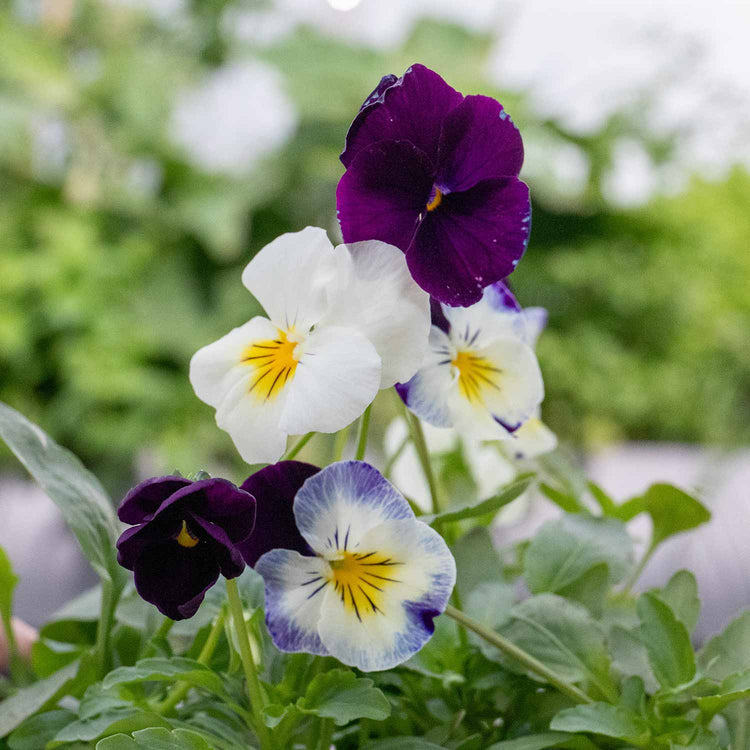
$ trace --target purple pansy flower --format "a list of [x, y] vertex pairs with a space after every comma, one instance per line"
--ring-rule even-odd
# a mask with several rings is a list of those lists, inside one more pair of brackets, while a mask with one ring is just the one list
[[386, 76], [367, 99], [350, 127], [341, 159], [346, 168], [337, 188], [338, 215], [345, 242], [378, 239], [399, 247], [406, 254], [407, 266], [418, 285], [442, 302], [452, 306], [468, 306], [480, 300], [483, 288], [511, 274], [526, 248], [530, 229], [530, 206], [528, 188], [518, 177], [524, 157], [520, 133], [497, 100], [481, 95], [464, 96], [449, 86], [438, 74], [421, 65], [412, 65], [401, 78]]
[[134, 572], [135, 586], [140, 596], [157, 607], [163, 614], [175, 621], [194, 616], [209, 588], [215, 584], [220, 573], [227, 578], [238, 577], [246, 566], [237, 545], [252, 533], [255, 520], [255, 500], [253, 496], [224, 479], [212, 478], [194, 481], [178, 476], [163, 476], [146, 480], [131, 490], [118, 508], [119, 520], [135, 526], [124, 531], [117, 542], [118, 562], [124, 567]]

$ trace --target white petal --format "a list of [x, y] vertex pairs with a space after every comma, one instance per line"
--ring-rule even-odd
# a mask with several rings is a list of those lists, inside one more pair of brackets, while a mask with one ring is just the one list
[[453, 418], [449, 405], [450, 396], [456, 389], [456, 376], [451, 363], [456, 353], [453, 345], [446, 334], [436, 326], [431, 327], [429, 339], [429, 350], [418, 372], [406, 383], [398, 387], [399, 393], [409, 409], [422, 419], [432, 425], [445, 428], [453, 426]]
[[539, 337], [546, 326], [548, 317], [548, 313], [546, 309], [542, 307], [530, 307], [523, 310], [523, 315], [526, 325], [526, 335], [525, 339], [531, 348], [535, 348]]
[[328, 565], [318, 557], [304, 556], [293, 550], [276, 549], [264, 554], [256, 563], [255, 570], [263, 577], [265, 584], [265, 605], [267, 626], [275, 645], [283, 652], [304, 652], [326, 656], [328, 652], [317, 633], [325, 592], [330, 586], [328, 582]]
[[335, 588], [328, 587], [323, 603], [318, 631], [323, 644], [331, 654], [344, 663], [366, 671], [389, 669], [407, 660], [428, 641], [434, 630], [433, 618], [444, 611], [455, 582], [456, 572], [454, 560], [443, 538], [427, 525], [415, 520], [390, 520], [373, 529], [361, 540], [359, 560], [355, 557], [346, 562], [350, 567], [331, 568]]
[[340, 268], [348, 272], [338, 274], [336, 287], [331, 294], [331, 305], [325, 317], [327, 323], [356, 329], [372, 342], [382, 361], [380, 388], [390, 387], [397, 382], [405, 382], [416, 372], [426, 352], [430, 325], [429, 295], [414, 282], [407, 267], [404, 253], [391, 245], [375, 240], [337, 246], [335, 251]]
[[299, 531], [315, 552], [328, 557], [336, 557], [339, 552], [357, 549], [362, 538], [373, 528], [390, 519], [414, 519], [414, 514], [406, 500], [374, 467], [362, 461], [344, 461], [329, 465], [308, 479], [299, 490], [294, 501], [294, 514]]
[[514, 432], [511, 438], [503, 443], [502, 448], [510, 457], [517, 459], [527, 459], [536, 457], [552, 451], [557, 447], [557, 438], [554, 432], [545, 425], [538, 416], [534, 416], [522, 424], [520, 428]]
[[284, 330], [294, 328], [304, 334], [321, 319], [327, 307], [327, 290], [336, 274], [333, 249], [324, 229], [308, 227], [299, 232], [283, 234], [261, 249], [243, 271], [242, 281], [262, 305], [271, 321]]
[[198, 350], [191, 359], [189, 374], [190, 381], [198, 398], [210, 405], [216, 407], [239, 380], [246, 378], [249, 374], [248, 367], [242, 363], [243, 354], [253, 341], [275, 338], [278, 332], [276, 327], [264, 317], [255, 317], [243, 325], [234, 329], [218, 340]]
[[347, 328], [318, 326], [298, 348], [299, 360], [294, 377], [288, 388], [289, 393], [280, 426], [290, 434], [302, 434], [310, 431], [335, 433], [359, 417], [376, 396], [380, 381], [380, 359], [372, 344], [358, 332]]
[[463, 453], [477, 487], [479, 500], [483, 500], [496, 495], [499, 490], [513, 480], [517, 473], [516, 466], [499, 451], [514, 441], [511, 437], [499, 443], [484, 443], [480, 441], [464, 440]]

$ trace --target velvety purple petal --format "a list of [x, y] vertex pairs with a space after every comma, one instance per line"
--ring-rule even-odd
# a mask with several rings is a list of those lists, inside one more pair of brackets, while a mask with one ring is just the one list
[[[419, 64], [411, 66], [401, 78], [381, 90], [385, 78], [370, 96], [350, 127], [346, 139], [346, 146], [340, 158], [347, 169], [361, 150], [379, 141], [396, 140], [406, 140], [423, 151], [434, 165], [437, 159], [442, 119], [462, 101], [462, 95], [451, 87], [435, 72]], [[375, 100], [368, 104], [371, 98], [377, 94]]]
[[384, 92], [399, 81], [398, 77], [393, 74], [388, 74], [383, 76], [377, 86], [368, 96], [364, 101], [360, 108], [360, 112], [366, 107], [375, 103], [382, 99]]
[[298, 491], [307, 479], [320, 471], [318, 467], [300, 461], [283, 461], [266, 467], [249, 477], [242, 485], [243, 489], [255, 496], [257, 504], [256, 526], [253, 534], [238, 546], [247, 564], [253, 566], [264, 553], [273, 549], [283, 549], [294, 550], [304, 555], [311, 555], [312, 551], [298, 530], [293, 511], [294, 499]]
[[499, 102], [489, 97], [476, 95], [467, 97], [447, 115], [443, 123], [439, 149], [437, 184], [452, 192], [465, 191], [485, 180], [518, 175], [522, 166], [524, 154], [520, 133]]
[[175, 538], [180, 532], [182, 520], [175, 517], [158, 519], [126, 529], [120, 536], [116, 544], [118, 555], [118, 563], [127, 569], [133, 570], [137, 560], [145, 548], [151, 545], [161, 543], [166, 540]]
[[146, 548], [137, 560], [134, 569], [135, 588], [143, 599], [155, 605], [161, 613], [175, 620], [185, 619], [194, 615], [203, 599], [207, 590], [215, 584], [220, 572], [219, 565], [212, 552], [211, 545], [200, 544], [190, 548], [183, 547], [171, 540], [160, 544], [152, 545]]
[[423, 152], [406, 142], [387, 141], [371, 145], [362, 150], [339, 182], [337, 189], [337, 210], [344, 241], [349, 242], [377, 239], [393, 245], [405, 251], [412, 240], [421, 215], [425, 213], [433, 183], [432, 166]]
[[159, 507], [155, 515], [167, 513], [181, 515], [183, 508], [224, 528], [234, 544], [241, 541], [251, 534], [255, 520], [255, 501], [252, 495], [237, 487], [227, 480], [219, 478], [211, 478], [194, 482], [189, 486], [181, 488], [164, 501]]
[[196, 515], [191, 515], [190, 532], [200, 539], [199, 544], [209, 545], [212, 549], [212, 554], [219, 564], [221, 573], [225, 578], [233, 578], [241, 575], [245, 568], [245, 562], [238, 547], [234, 545], [226, 531], [220, 527]]
[[191, 480], [176, 476], [153, 477], [142, 482], [128, 492], [118, 508], [118, 516], [123, 523], [134, 524], [142, 523], [155, 513], [164, 500], [168, 498], [176, 491], [191, 484]]
[[516, 178], [511, 177], [498, 180], [488, 180], [463, 193], [451, 193], [444, 196], [441, 204], [436, 210], [429, 212], [421, 224], [407, 253], [407, 263], [414, 279], [422, 288], [442, 302], [452, 306], [468, 306], [480, 300], [485, 287], [509, 275], [525, 251], [530, 229], [530, 204], [527, 186]]

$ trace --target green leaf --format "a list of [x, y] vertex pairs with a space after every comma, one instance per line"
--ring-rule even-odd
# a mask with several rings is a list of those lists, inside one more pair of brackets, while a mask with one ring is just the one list
[[720, 685], [715, 695], [703, 696], [696, 699], [698, 705], [704, 713], [710, 716], [722, 710], [731, 703], [737, 700], [742, 700], [750, 697], [750, 670], [746, 670], [728, 676]]
[[496, 581], [501, 577], [502, 569], [500, 559], [493, 543], [488, 529], [484, 527], [476, 527], [461, 537], [453, 546], [452, 550], [456, 562], [457, 574], [457, 584], [462, 600], [466, 599], [472, 590], [480, 583], [484, 581]]
[[[495, 582], [482, 582], [468, 596], [464, 605], [465, 613], [481, 624], [491, 629], [495, 629], [508, 619], [511, 610], [514, 604], [515, 596], [514, 587], [510, 584]], [[486, 641], [473, 633], [469, 632], [469, 640], [482, 649], [488, 645]]]
[[663, 589], [653, 592], [668, 605], [675, 615], [685, 626], [689, 633], [693, 631], [697, 623], [700, 613], [700, 601], [695, 577], [690, 571], [682, 570], [675, 573]]
[[635, 498], [618, 505], [614, 501], [601, 487], [593, 482], [588, 482], [587, 485], [589, 491], [601, 509], [604, 515], [625, 522], [629, 521], [637, 515], [645, 510], [642, 498]]
[[8, 736], [8, 750], [39, 750], [45, 746], [62, 728], [76, 719], [76, 715], [69, 710], [52, 710], [32, 716], [26, 720]]
[[442, 746], [434, 744], [419, 737], [409, 737], [403, 736], [401, 737], [388, 738], [376, 741], [372, 743], [368, 743], [362, 750], [442, 750]]
[[542, 734], [531, 735], [514, 739], [501, 741], [490, 746], [485, 750], [545, 750], [545, 748], [565, 748], [569, 750], [596, 750], [596, 746], [591, 741], [584, 737], [576, 737], [566, 733], [556, 732], [547, 732]]
[[210, 692], [221, 696], [226, 693], [220, 676], [208, 667], [195, 660], [182, 657], [163, 658], [156, 657], [139, 660], [134, 666], [117, 668], [108, 674], [103, 681], [103, 688], [107, 690], [119, 684], [153, 681], [166, 682], [185, 682], [195, 687], [199, 687]]
[[50, 676], [18, 691], [0, 703], [0, 737], [3, 737], [20, 725], [26, 719], [52, 701], [64, 694], [65, 689], [75, 679], [79, 666], [78, 662], [74, 662]]
[[155, 727], [162, 727], [171, 728], [169, 722], [158, 714], [152, 711], [147, 711], [133, 707], [124, 707], [110, 710], [90, 718], [78, 720], [61, 729], [47, 747], [51, 749], [75, 741], [91, 742], [113, 734], [122, 733], [131, 733], [137, 730]]
[[325, 718], [332, 718], [337, 725], [342, 726], [355, 719], [362, 718], [382, 720], [391, 714], [391, 706], [383, 693], [373, 686], [373, 681], [368, 678], [358, 678], [351, 670], [335, 669], [316, 676], [309, 685], [304, 696], [297, 701], [297, 708], [303, 712]]
[[10, 560], [2, 547], [0, 547], [0, 621], [8, 646], [10, 665], [10, 672], [15, 681], [19, 682], [26, 674], [24, 666], [20, 659], [12, 626], [13, 592], [19, 580], [13, 570]]
[[641, 678], [650, 692], [656, 692], [658, 688], [658, 683], [651, 668], [646, 648], [640, 636], [640, 630], [634, 631], [615, 623], [609, 631], [608, 644], [613, 660], [613, 664], [622, 674]]
[[666, 603], [653, 593], [645, 593], [638, 599], [637, 608], [640, 621], [641, 638], [645, 645], [654, 674], [662, 686], [670, 688], [685, 684], [694, 678], [696, 670], [695, 659], [687, 628], [675, 615]]
[[728, 625], [723, 632], [710, 640], [699, 654], [698, 660], [702, 670], [706, 676], [721, 680], [736, 672], [740, 672], [750, 668], [750, 610], [746, 610]]
[[585, 732], [624, 740], [631, 744], [641, 747], [647, 746], [650, 736], [650, 730], [646, 721], [635, 713], [622, 706], [615, 706], [608, 703], [599, 702], [591, 704], [577, 706], [562, 710], [555, 716], [550, 724], [550, 729], [574, 733]]
[[559, 589], [557, 593], [565, 598], [579, 603], [586, 607], [595, 618], [600, 618], [603, 614], [606, 596], [610, 586], [610, 571], [607, 564], [603, 563], [593, 567], [576, 580], [566, 586]]
[[117, 564], [114, 545], [118, 535], [118, 526], [112, 504], [98, 480], [88, 471], [74, 455], [54, 442], [49, 436], [15, 410], [0, 401], [0, 436], [60, 510], [66, 522], [76, 537], [85, 556], [100, 577], [119, 587], [125, 582], [124, 570]]
[[494, 513], [520, 496], [528, 489], [534, 478], [535, 474], [525, 474], [518, 477], [498, 494], [490, 498], [481, 501], [452, 508], [441, 513], [433, 515], [423, 515], [419, 519], [431, 525], [469, 519]]
[[153, 727], [132, 732], [132, 738], [124, 734], [119, 734], [100, 740], [96, 746], [96, 750], [136, 750], [143, 748], [150, 750], [211, 750], [211, 746], [202, 736], [195, 732], [180, 728], [171, 731], [161, 727]]
[[545, 523], [529, 544], [524, 556], [524, 576], [532, 593], [552, 592], [556, 593], [573, 583], [593, 568], [603, 563], [607, 565], [613, 582], [621, 580], [627, 573], [632, 564], [632, 541], [623, 524], [615, 519], [586, 516], [567, 516], [559, 520]]
[[[603, 631], [584, 608], [553, 594], [542, 594], [530, 598], [514, 607], [510, 614], [510, 621], [498, 629], [500, 633], [534, 656], [564, 679], [573, 682], [589, 681], [598, 687], [605, 696], [614, 700], [617, 696], [609, 676], [610, 666]], [[497, 658], [511, 670], [517, 667], [498, 654]]]
[[539, 486], [540, 490], [554, 503], [567, 513], [574, 514], [585, 512], [586, 509], [575, 496], [562, 492], [543, 482]]
[[645, 509], [651, 517], [653, 522], [652, 544], [656, 546], [671, 536], [694, 528], [710, 520], [711, 514], [699, 501], [678, 488], [668, 484], [653, 484], [642, 497]]

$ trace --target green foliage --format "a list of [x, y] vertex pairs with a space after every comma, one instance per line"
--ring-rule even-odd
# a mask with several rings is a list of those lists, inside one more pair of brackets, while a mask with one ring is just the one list
[[622, 706], [616, 706], [606, 703], [595, 703], [562, 710], [554, 719], [549, 726], [553, 729], [569, 732], [585, 732], [623, 740], [638, 747], [647, 747], [650, 739], [650, 731], [648, 723], [636, 713]]
[[211, 747], [201, 735], [185, 729], [178, 729], [171, 731], [164, 728], [149, 728], [132, 732], [132, 738], [124, 734], [116, 734], [99, 741], [96, 745], [96, 750], [136, 750], [140, 748], [147, 748], [147, 750], [211, 750]]

